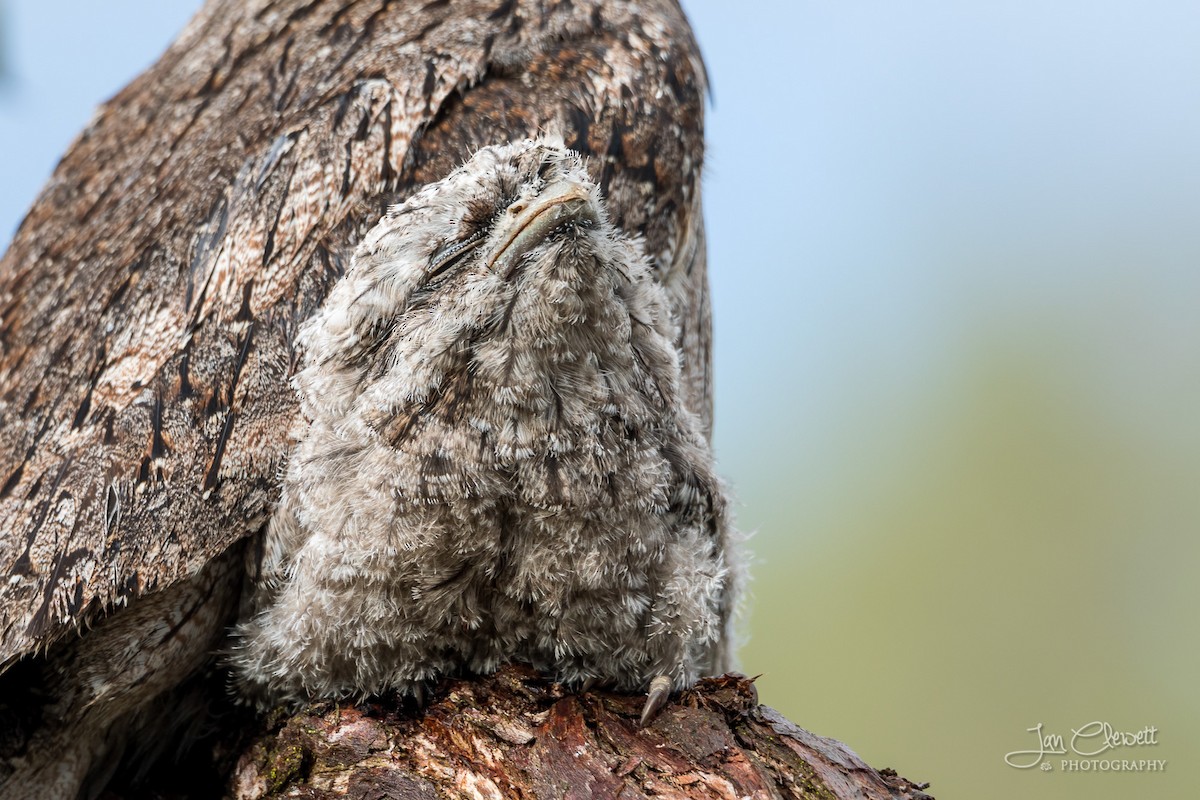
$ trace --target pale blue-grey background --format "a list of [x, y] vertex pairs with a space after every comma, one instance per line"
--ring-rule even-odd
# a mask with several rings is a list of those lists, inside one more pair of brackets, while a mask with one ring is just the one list
[[[844, 739], [869, 761], [933, 783], [941, 798], [1183, 796], [1200, 740], [1200, 312], [1200, 6], [1181, 0], [966, 3], [944, 0], [767, 3], [684, 0], [714, 79], [706, 192], [717, 337], [717, 450], [753, 539], [757, 574], [742, 667], [760, 678], [761, 698], [816, 732]], [[155, 59], [197, 6], [195, 0], [7, 1], [2, 8], [4, 75], [0, 88], [0, 240], [5, 240], [91, 109]], [[1010, 768], [1003, 754], [1033, 746], [1032, 725], [1063, 735], [1095, 719], [1128, 731], [1156, 725], [1159, 745], [1114, 749], [1106, 758], [1168, 760], [1165, 774], [1082, 774]]]

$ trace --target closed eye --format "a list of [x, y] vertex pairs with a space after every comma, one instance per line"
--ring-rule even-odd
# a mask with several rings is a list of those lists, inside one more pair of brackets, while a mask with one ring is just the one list
[[431, 259], [427, 278], [432, 279], [439, 276], [458, 263], [469, 253], [481, 245], [486, 237], [486, 231], [480, 229], [465, 239], [454, 242], [438, 251]]

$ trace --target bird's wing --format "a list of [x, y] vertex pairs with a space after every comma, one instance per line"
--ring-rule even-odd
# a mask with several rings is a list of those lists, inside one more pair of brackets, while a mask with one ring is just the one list
[[693, 408], [707, 413], [708, 318], [699, 204], [704, 76], [694, 44], [676, 0], [604, 0], [393, 3], [386, 0], [211, 0], [155, 65], [102, 107], [63, 158], [0, 262], [0, 667], [133, 599], [176, 582], [263, 524], [273, 510], [298, 405], [290, 385], [296, 332], [344, 270], [359, 239], [387, 208], [425, 182], [438, 179], [480, 146], [552, 131], [589, 156], [619, 225], [643, 235], [677, 304]]

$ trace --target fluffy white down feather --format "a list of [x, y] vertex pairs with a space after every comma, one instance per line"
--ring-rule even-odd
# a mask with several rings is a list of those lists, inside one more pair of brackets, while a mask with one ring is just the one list
[[[253, 614], [238, 627], [239, 645], [232, 659], [244, 691], [262, 704], [397, 690], [408, 693], [447, 673], [489, 672], [508, 660], [524, 661], [569, 683], [592, 679], [621, 689], [642, 689], [661, 674], [677, 689], [728, 666], [730, 627], [739, 588], [740, 565], [723, 495], [700, 424], [681, 401], [679, 361], [667, 296], [636, 243], [613, 227], [580, 158], [557, 141], [544, 139], [481, 149], [467, 164], [390, 211], [361, 243], [352, 266], [302, 333], [303, 367], [295, 379], [306, 421], [290, 459], [280, 507], [270, 523]], [[535, 235], [513, 226], [521, 211], [547, 205], [565, 186], [582, 198], [562, 225]], [[488, 265], [499, 253], [516, 258], [508, 275]]]

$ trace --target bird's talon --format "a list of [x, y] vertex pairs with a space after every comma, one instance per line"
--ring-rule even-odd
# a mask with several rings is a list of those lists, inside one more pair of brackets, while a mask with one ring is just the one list
[[660, 675], [652, 679], [645, 704], [643, 708], [639, 723], [641, 727], [646, 727], [667, 702], [671, 689], [671, 679], [666, 676]]

